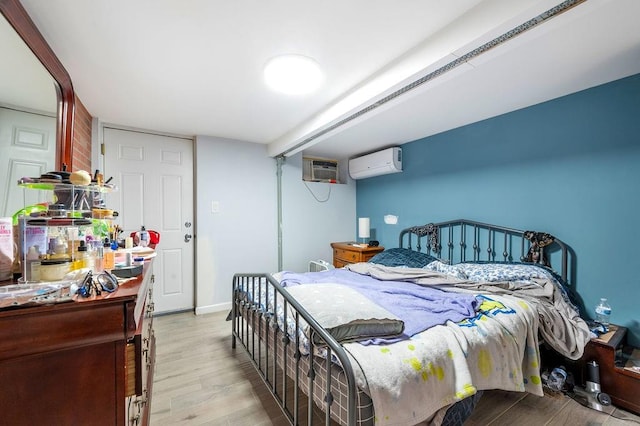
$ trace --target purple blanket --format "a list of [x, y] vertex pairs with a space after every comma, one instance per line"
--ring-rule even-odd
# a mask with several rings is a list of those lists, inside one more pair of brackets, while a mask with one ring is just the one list
[[[284, 287], [304, 284], [327, 283], [336, 283], [352, 287], [374, 302], [395, 315], [405, 323], [404, 338], [410, 337], [435, 325], [444, 324], [449, 320], [456, 322], [475, 316], [478, 303], [474, 295], [451, 292], [432, 287], [425, 287], [411, 283], [399, 281], [381, 281], [367, 275], [363, 275], [343, 269], [334, 269], [325, 271], [310, 273], [303, 273], [283, 272], [281, 283]], [[375, 340], [368, 343], [390, 343], [401, 339], [393, 339]]]

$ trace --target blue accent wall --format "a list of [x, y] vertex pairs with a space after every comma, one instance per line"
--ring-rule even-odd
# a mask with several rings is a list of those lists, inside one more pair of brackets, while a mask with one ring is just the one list
[[[412, 142], [403, 145], [403, 172], [357, 181], [357, 217], [371, 217], [372, 237], [386, 247], [397, 247], [399, 230], [409, 226], [461, 218], [516, 228], [549, 232], [568, 244], [575, 253], [574, 288], [582, 300], [584, 318], [592, 318], [600, 297], [606, 297], [612, 307], [612, 322], [630, 328], [630, 343], [640, 346], [640, 280], [636, 266], [640, 257], [640, 213], [640, 74]], [[383, 217], [386, 213], [400, 216], [397, 226], [384, 224]]]

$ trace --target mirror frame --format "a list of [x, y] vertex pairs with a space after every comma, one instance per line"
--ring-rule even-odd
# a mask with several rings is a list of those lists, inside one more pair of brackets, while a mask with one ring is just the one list
[[19, 0], [0, 0], [0, 12], [14, 29], [51, 75], [56, 82], [57, 104], [56, 149], [56, 157], [55, 162], [56, 170], [63, 170], [64, 165], [68, 171], [72, 171], [73, 133], [73, 123], [75, 111], [75, 96], [71, 79], [68, 73], [33, 22]]

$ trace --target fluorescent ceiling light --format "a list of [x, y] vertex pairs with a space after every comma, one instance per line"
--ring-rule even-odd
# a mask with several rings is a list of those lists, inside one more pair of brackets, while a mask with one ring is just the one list
[[318, 88], [323, 79], [323, 75], [317, 62], [311, 58], [305, 56], [292, 54], [279, 56], [270, 60], [265, 67], [264, 72], [264, 77], [267, 85], [274, 90], [288, 94], [297, 95], [309, 93]]

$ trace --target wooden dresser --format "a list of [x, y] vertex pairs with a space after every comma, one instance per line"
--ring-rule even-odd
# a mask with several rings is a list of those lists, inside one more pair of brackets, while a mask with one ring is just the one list
[[380, 246], [374, 247], [362, 247], [355, 245], [357, 243], [349, 242], [335, 242], [330, 244], [333, 249], [333, 264], [336, 268], [340, 268], [348, 264], [362, 262], [366, 262], [378, 253], [382, 252], [384, 248]]
[[146, 425], [149, 421], [151, 389], [153, 378], [155, 350], [152, 316], [153, 312], [152, 291], [153, 282], [152, 261], [146, 261], [142, 275], [121, 285], [116, 292], [60, 304], [16, 308], [0, 312], [0, 423], [14, 425], [54, 424], [83, 425]]

